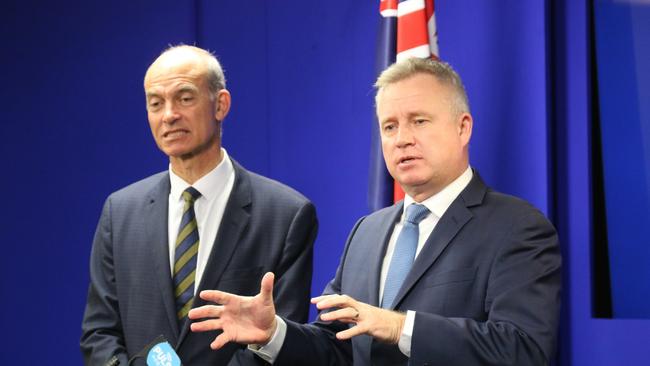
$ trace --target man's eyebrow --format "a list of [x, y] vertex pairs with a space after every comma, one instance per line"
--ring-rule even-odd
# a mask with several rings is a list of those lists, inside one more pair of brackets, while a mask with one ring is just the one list
[[195, 93], [198, 92], [198, 88], [193, 85], [181, 85], [175, 92], [174, 94], [184, 93], [187, 92], [191, 92]]
[[[176, 95], [187, 92], [196, 93], [200, 90], [196, 86], [189, 84], [184, 84], [179, 86], [173, 92], [174, 95]], [[161, 97], [161, 94], [157, 91], [153, 90], [155, 91], [146, 91], [145, 94], [146, 98], [149, 99], [155, 97]]]
[[150, 91], [147, 91], [145, 94], [146, 98], [149, 99], [154, 97], [158, 97], [160, 96], [159, 93]]
[[432, 114], [425, 111], [422, 110], [422, 111], [417, 110], [409, 113], [408, 113], [407, 117], [410, 119], [417, 117], [430, 117], [431, 115]]

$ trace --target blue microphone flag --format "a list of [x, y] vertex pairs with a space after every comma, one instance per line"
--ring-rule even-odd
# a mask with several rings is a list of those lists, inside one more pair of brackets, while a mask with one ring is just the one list
[[147, 358], [147, 366], [181, 366], [180, 358], [179, 357], [171, 346], [167, 341], [163, 341], [156, 344], [152, 347], [148, 353]]

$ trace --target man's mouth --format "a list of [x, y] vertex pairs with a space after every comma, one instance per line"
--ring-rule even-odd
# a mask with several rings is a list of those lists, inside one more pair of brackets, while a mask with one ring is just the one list
[[401, 157], [398, 162], [398, 165], [407, 164], [408, 164], [420, 158], [416, 157], [417, 156], [404, 156], [406, 157]]
[[188, 131], [184, 130], [171, 130], [173, 131], [168, 131], [164, 133], [163, 134], [163, 138], [177, 138], [182, 136], [188, 133]]

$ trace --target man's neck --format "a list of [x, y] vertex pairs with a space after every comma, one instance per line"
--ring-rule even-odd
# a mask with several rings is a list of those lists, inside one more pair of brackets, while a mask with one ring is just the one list
[[171, 168], [175, 174], [191, 185], [211, 171], [222, 161], [223, 155], [220, 146], [215, 149], [211, 149], [210, 151], [206, 151], [201, 155], [183, 159], [182, 157], [170, 157]]

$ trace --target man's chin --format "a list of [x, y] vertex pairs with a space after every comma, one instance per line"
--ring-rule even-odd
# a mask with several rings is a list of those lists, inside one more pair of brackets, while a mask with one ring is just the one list
[[404, 192], [410, 196], [417, 194], [422, 191], [426, 190], [427, 184], [428, 182], [424, 180], [406, 180], [404, 181], [397, 181], [404, 191]]
[[400, 174], [395, 179], [403, 188], [412, 187], [416, 188], [425, 185], [429, 184], [429, 179], [417, 174]]
[[194, 151], [189, 150], [185, 149], [169, 149], [165, 151], [163, 151], [163, 152], [172, 159], [185, 160], [192, 158], [195, 154]]

